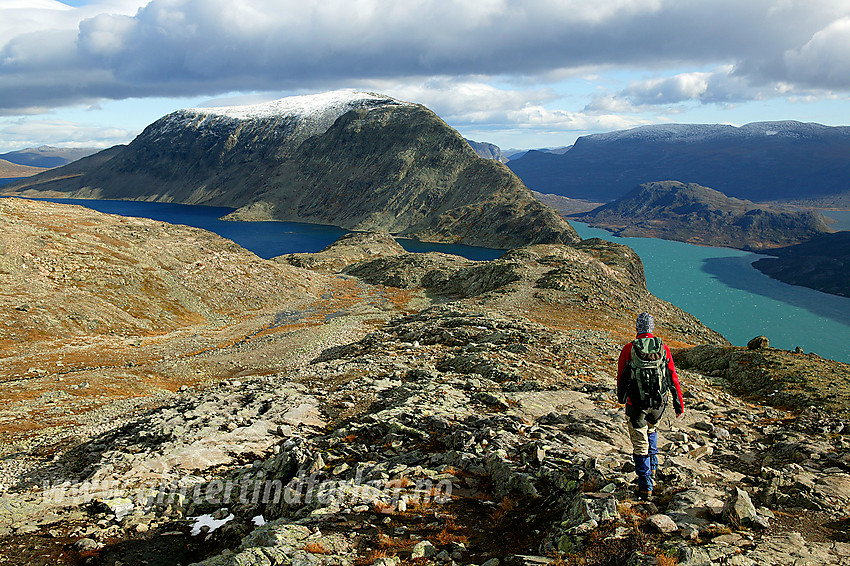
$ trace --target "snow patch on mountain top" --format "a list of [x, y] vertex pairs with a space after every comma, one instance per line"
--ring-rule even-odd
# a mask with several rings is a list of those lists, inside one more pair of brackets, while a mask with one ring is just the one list
[[338, 117], [352, 109], [363, 108], [371, 108], [388, 105], [410, 105], [410, 103], [400, 101], [384, 95], [370, 92], [362, 92], [351, 89], [344, 89], [317, 94], [288, 97], [264, 103], [240, 106], [231, 106], [204, 108], [193, 108], [187, 110], [195, 113], [226, 117], [241, 120], [246, 120], [285, 117], [304, 119], [334, 115]]
[[183, 131], [193, 131], [201, 134], [225, 138], [236, 133], [241, 124], [248, 123], [276, 139], [277, 144], [284, 143], [296, 147], [311, 136], [323, 134], [343, 115], [352, 110], [359, 109], [369, 110], [379, 108], [406, 106], [417, 106], [412, 103], [400, 101], [381, 94], [346, 89], [311, 95], [294, 96], [263, 103], [246, 105], [183, 109], [165, 116], [147, 128], [143, 134], [154, 142]]

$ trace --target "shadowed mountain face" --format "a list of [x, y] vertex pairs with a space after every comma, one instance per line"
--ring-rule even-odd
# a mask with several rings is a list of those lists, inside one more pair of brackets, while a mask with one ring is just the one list
[[375, 94], [338, 91], [319, 95], [282, 99], [265, 105], [176, 111], [152, 124], [126, 148], [113, 149], [110, 157], [101, 155], [6, 187], [6, 194], [148, 200], [237, 207], [233, 220], [283, 220], [330, 224], [357, 230], [381, 230], [425, 240], [509, 248], [530, 243], [563, 243], [579, 240], [572, 227], [553, 210], [538, 202], [517, 177], [504, 165], [478, 157], [464, 139], [428, 109]]
[[603, 202], [619, 198], [638, 184], [665, 179], [675, 179], [711, 187], [727, 195], [757, 201], [815, 199], [824, 204], [850, 201], [850, 162], [846, 157], [850, 151], [850, 127], [833, 127], [789, 121], [748, 124], [739, 128], [725, 125], [691, 125], [679, 124], [641, 127], [629, 130], [581, 137], [569, 151], [562, 155], [532, 152], [510, 162], [510, 167], [532, 190]]
[[655, 237], [706, 245], [731, 247], [754, 250], [798, 243], [829, 231], [823, 216], [819, 212], [794, 210], [790, 208], [759, 206], [750, 201], [727, 197], [723, 193], [695, 184], [686, 184], [674, 181], [641, 184], [620, 199], [575, 217], [596, 227], [604, 228], [622, 236]]
[[780, 256], [776, 258], [766, 258], [755, 261], [752, 265], [767, 275], [790, 284], [801, 285], [829, 293], [850, 297], [850, 231], [843, 231], [830, 234], [825, 234], [801, 244], [773, 250], [769, 253]]

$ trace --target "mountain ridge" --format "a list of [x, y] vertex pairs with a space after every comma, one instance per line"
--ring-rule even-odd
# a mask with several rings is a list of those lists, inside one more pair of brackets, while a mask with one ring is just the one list
[[661, 181], [639, 185], [618, 199], [588, 212], [575, 214], [571, 217], [622, 236], [635, 237], [655, 237], [718, 247], [731, 247], [749, 250], [759, 250], [799, 243], [830, 231], [823, 215], [815, 211], [801, 211], [786, 207], [758, 205], [750, 201], [727, 196], [721, 192], [693, 183], [686, 184], [676, 181]]
[[850, 127], [788, 121], [750, 123], [740, 127], [716, 124], [678, 124], [643, 126], [632, 129], [580, 137], [569, 151], [562, 155], [532, 152], [509, 162], [509, 166], [532, 189], [540, 192], [604, 202], [618, 198], [639, 184], [669, 179], [711, 187], [729, 196], [760, 202], [778, 200], [818, 200], [824, 203], [850, 202], [850, 191], [847, 187], [850, 176], [850, 166], [845, 157], [850, 149]]

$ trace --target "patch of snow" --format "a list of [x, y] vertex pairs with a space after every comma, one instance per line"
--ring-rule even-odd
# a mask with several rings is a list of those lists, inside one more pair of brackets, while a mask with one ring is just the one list
[[228, 106], [205, 108], [193, 108], [176, 111], [162, 118], [150, 126], [145, 133], [155, 142], [189, 129], [219, 137], [225, 138], [234, 132], [241, 123], [254, 121], [258, 122], [275, 121], [273, 131], [280, 142], [287, 142], [296, 146], [309, 137], [326, 132], [340, 116], [354, 109], [372, 109], [390, 106], [416, 106], [412, 103], [397, 100], [384, 95], [347, 89], [309, 95], [288, 97], [265, 103], [236, 106]]
[[202, 532], [201, 528], [208, 525], [209, 529], [207, 532], [212, 532], [235, 518], [234, 514], [232, 513], [223, 519], [219, 520], [214, 519], [212, 515], [208, 514], [194, 517], [195, 521], [190, 532], [191, 536], [197, 536]]
[[262, 515], [259, 515], [252, 518], [252, 523], [253, 521], [254, 525], [258, 527], [262, 526], [267, 523]]
[[239, 106], [231, 106], [204, 108], [193, 108], [187, 110], [195, 113], [226, 117], [242, 120], [282, 117], [308, 118], [329, 113], [337, 114], [337, 117], [354, 108], [373, 107], [388, 105], [410, 105], [410, 103], [399, 101], [390, 97], [370, 92], [363, 92], [352, 89], [344, 89], [316, 94], [288, 97], [264, 103]]

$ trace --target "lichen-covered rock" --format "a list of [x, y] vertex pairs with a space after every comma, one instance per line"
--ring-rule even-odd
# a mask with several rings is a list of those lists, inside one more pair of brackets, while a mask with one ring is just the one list
[[746, 491], [739, 488], [735, 488], [727, 499], [724, 507], [722, 516], [724, 520], [736, 524], [747, 525], [753, 522], [757, 514], [756, 510], [749, 495]]
[[661, 533], [664, 534], [669, 534], [677, 531], [678, 527], [671, 517], [665, 514], [657, 514], [650, 516], [646, 521]]
[[564, 520], [572, 525], [576, 525], [589, 521], [595, 521], [600, 524], [604, 522], [613, 521], [619, 518], [620, 515], [617, 509], [617, 500], [610, 494], [596, 494], [580, 493], [573, 500], [571, 505], [564, 515]]
[[387, 232], [353, 232], [343, 236], [317, 253], [295, 253], [278, 256], [275, 261], [295, 266], [316, 270], [337, 272], [352, 264], [387, 257], [401, 255], [406, 253], [403, 247]]

